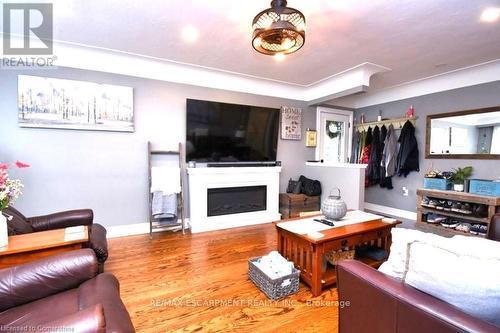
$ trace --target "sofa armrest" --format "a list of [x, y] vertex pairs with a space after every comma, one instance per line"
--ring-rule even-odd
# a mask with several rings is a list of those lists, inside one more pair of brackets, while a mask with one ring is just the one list
[[500, 214], [495, 214], [492, 218], [489, 225], [487, 238], [491, 240], [498, 241], [500, 241]]
[[89, 209], [82, 209], [78, 210], [73, 210], [56, 213], [47, 215], [32, 217], [28, 218], [28, 221], [31, 225], [35, 231], [40, 231], [56, 229], [77, 226], [91, 226], [93, 222], [93, 211]]
[[93, 224], [91, 229], [90, 236], [90, 246], [95, 252], [97, 256], [98, 263], [104, 263], [108, 257], [108, 245], [106, 236], [107, 232], [103, 226], [99, 224]]
[[59, 292], [75, 288], [85, 281], [90, 279], [96, 276], [98, 270], [96, 257], [94, 253], [91, 249], [83, 249], [81, 250], [73, 251], [31, 262], [22, 265], [6, 268], [0, 270], [0, 312], [8, 309], [17, 306], [50, 296]]
[[102, 305], [98, 304], [70, 315], [51, 322], [36, 326], [36, 330], [33, 332], [55, 332], [90, 333], [106, 333], [106, 325], [104, 315], [104, 311]]
[[406, 333], [421, 332], [499, 332], [497, 327], [482, 320], [471, 316], [451, 305], [416, 289], [402, 282], [380, 272], [358, 261], [352, 260], [342, 260], [337, 266], [337, 282], [339, 297], [339, 301], [349, 302], [349, 306], [339, 307], [339, 333], [352, 333], [369, 331], [373, 333], [408, 332]]

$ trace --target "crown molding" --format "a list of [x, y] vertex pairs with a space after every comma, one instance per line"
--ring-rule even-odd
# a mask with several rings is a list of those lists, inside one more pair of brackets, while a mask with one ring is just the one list
[[305, 101], [307, 102], [319, 99], [364, 85], [369, 85], [369, 80], [372, 75], [390, 70], [385, 67], [370, 63], [364, 63], [309, 85], [305, 86], [232, 72], [171, 61], [111, 50], [93, 48], [85, 46], [57, 43], [54, 47], [54, 54], [58, 57], [54, 64], [60, 67], [66, 67], [105, 72], [191, 85], [253, 94]]
[[[303, 101], [310, 105], [329, 104], [333, 103], [340, 106], [352, 108], [360, 108], [372, 105], [454, 89], [500, 80], [500, 59], [405, 83], [375, 92], [369, 92], [370, 77], [392, 70], [386, 67], [367, 62], [361, 64], [307, 85], [302, 85], [234, 72], [120, 51], [54, 40], [54, 66], [103, 72], [203, 87]], [[13, 38], [22, 38], [21, 35]]]
[[500, 80], [500, 58], [487, 62], [463, 68], [401, 84], [375, 92], [368, 92], [361, 94], [348, 96], [332, 102], [332, 103], [347, 107], [351, 107], [357, 109], [370, 106], [436, 93], [492, 82]]
[[[244, 74], [157, 58], [109, 49], [58, 41], [54, 41], [54, 66], [103, 72], [157, 80], [182, 84], [267, 96], [276, 97], [309, 102], [317, 100], [322, 100], [326, 97], [354, 89], [360, 86], [369, 85], [369, 80], [372, 75], [390, 70], [385, 67], [370, 63], [364, 63], [308, 85], [302, 85]], [[14, 36], [14, 38], [22, 38], [22, 36]]]

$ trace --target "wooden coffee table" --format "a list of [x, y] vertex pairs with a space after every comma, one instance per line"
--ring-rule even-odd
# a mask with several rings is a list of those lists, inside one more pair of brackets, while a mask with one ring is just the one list
[[[328, 263], [326, 271], [323, 271], [323, 260], [324, 254], [332, 250], [340, 250], [346, 247], [353, 248], [357, 245], [367, 244], [376, 245], [384, 249], [389, 252], [391, 241], [391, 229], [402, 222], [399, 221], [389, 222], [383, 222], [380, 218], [376, 220], [343, 226], [321, 231], [324, 237], [318, 239], [314, 239], [304, 235], [293, 233], [280, 227], [280, 223], [276, 222], [278, 252], [283, 256], [294, 263], [295, 267], [300, 270], [300, 276], [303, 282], [310, 286], [313, 296], [319, 296], [323, 288], [332, 285], [336, 283], [336, 276], [335, 269]], [[375, 268], [381, 265], [383, 261], [377, 261], [365, 258], [361, 258], [360, 260]]]
[[9, 238], [9, 244], [5, 247], [0, 247], [0, 269], [29, 262], [41, 258], [68, 251], [79, 249], [86, 247], [89, 240], [89, 230], [86, 225], [81, 232], [66, 234], [66, 229], [58, 229], [31, 233], [27, 234], [11, 236]]

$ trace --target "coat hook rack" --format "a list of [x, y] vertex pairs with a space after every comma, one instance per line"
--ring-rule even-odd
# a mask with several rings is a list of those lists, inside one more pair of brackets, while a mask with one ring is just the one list
[[377, 126], [381, 127], [383, 125], [390, 126], [388, 125], [393, 125], [393, 126], [396, 130], [402, 128], [406, 122], [406, 121], [410, 121], [416, 128], [416, 121], [419, 117], [413, 117], [411, 118], [407, 117], [403, 117], [401, 118], [397, 118], [378, 121], [373, 122], [369, 122], [355, 125], [358, 131], [367, 131], [371, 126], [372, 130], [375, 126]]

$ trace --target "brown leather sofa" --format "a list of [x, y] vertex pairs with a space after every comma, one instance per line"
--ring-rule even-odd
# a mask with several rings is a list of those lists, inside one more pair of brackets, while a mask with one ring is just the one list
[[[500, 332], [500, 328], [463, 312], [459, 309], [451, 305], [380, 272], [358, 261], [352, 260], [343, 260], [337, 266], [337, 281], [339, 300], [349, 302], [349, 306], [339, 307], [339, 333], [410, 333], [433, 332], [445, 333], [466, 332]], [[500, 241], [500, 214], [497, 214], [491, 221], [488, 234], [489, 239]]]
[[0, 270], [0, 332], [86, 332], [113, 332], [120, 333], [135, 332], [129, 315], [120, 298], [118, 280], [110, 273], [98, 274], [97, 260], [94, 252], [89, 249], [82, 249], [17, 266]]
[[4, 210], [4, 214], [13, 217], [8, 223], [8, 229], [9, 235], [23, 234], [62, 228], [77, 226], [88, 226], [90, 230], [90, 234], [88, 247], [92, 248], [95, 252], [99, 263], [99, 271], [102, 272], [104, 263], [108, 256], [108, 248], [106, 236], [106, 229], [101, 225], [93, 222], [93, 211], [89, 209], [74, 210], [56, 213], [47, 215], [31, 217], [27, 217], [13, 207], [9, 207]]

